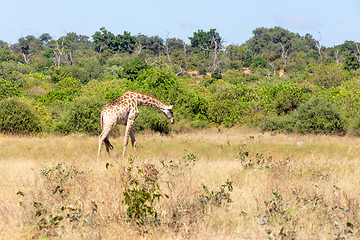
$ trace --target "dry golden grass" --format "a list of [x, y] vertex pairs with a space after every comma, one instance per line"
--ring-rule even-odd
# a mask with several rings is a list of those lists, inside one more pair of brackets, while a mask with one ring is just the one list
[[[264, 134], [252, 129], [232, 128], [202, 130], [167, 136], [156, 134], [137, 134], [138, 146], [138, 155], [133, 158], [132, 171], [127, 170], [130, 164], [129, 160], [121, 158], [123, 138], [110, 139], [115, 148], [109, 159], [103, 150], [100, 159], [96, 157], [98, 138], [84, 135], [31, 137], [0, 136], [0, 239], [35, 239], [46, 236], [52, 239], [240, 239], [358, 239], [360, 235], [359, 229], [360, 171], [358, 165], [360, 158], [360, 139], [348, 136], [342, 137], [331, 136]], [[161, 194], [169, 195], [155, 202], [154, 209], [159, 214], [157, 222], [145, 222], [141, 227], [127, 218], [123, 192], [129, 187], [129, 178], [140, 177], [135, 172], [145, 166], [154, 167], [158, 173], [153, 179], [159, 185]], [[228, 178], [232, 182], [233, 190], [230, 194], [231, 204], [216, 204], [227, 198], [222, 194], [218, 200], [213, 199], [205, 206], [199, 201], [206, 195], [203, 185], [216, 193]], [[63, 218], [52, 223], [50, 217], [63, 216]], [[132, 148], [128, 146], [128, 155], [133, 154]], [[57, 175], [62, 171], [70, 176]], [[43, 210], [37, 217], [37, 209]]]

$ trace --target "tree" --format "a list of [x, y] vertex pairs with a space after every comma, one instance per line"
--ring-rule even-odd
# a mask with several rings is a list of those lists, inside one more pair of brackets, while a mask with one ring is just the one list
[[344, 69], [349, 71], [354, 70], [356, 70], [360, 68], [360, 64], [355, 54], [348, 51], [343, 62], [344, 68]]
[[209, 70], [213, 73], [218, 67], [218, 64], [219, 52], [222, 48], [222, 45], [223, 41], [218, 32], [216, 32], [216, 29], [210, 29], [210, 31], [206, 32], [202, 30], [198, 30], [198, 32], [194, 32], [194, 33], [193, 37], [189, 37], [191, 44], [192, 47], [198, 48], [199, 51], [204, 51], [207, 58], [208, 58], [210, 53], [212, 53], [214, 57], [212, 65]]
[[167, 57], [170, 64], [170, 69], [172, 69], [172, 62], [170, 56], [171, 52], [173, 48], [173, 45], [172, 47], [171, 42], [169, 38], [167, 37], [163, 46], [162, 46], [165, 52]]
[[359, 47], [357, 42], [356, 45], [357, 51], [353, 51], [355, 52], [353, 54], [358, 62], [359, 66], [360, 64], [360, 52]]
[[6, 43], [2, 41], [0, 41], [0, 62], [6, 61], [15, 60], [14, 55], [13, 57], [13, 52], [7, 43]]
[[282, 49], [281, 56], [284, 62], [285, 67], [286, 66], [286, 62], [288, 57], [289, 51], [291, 46], [286, 47], [286, 45], [280, 42], [278, 43], [281, 45]]
[[53, 56], [54, 64], [57, 68], [58, 67], [61, 65], [61, 60], [64, 54], [65, 54], [64, 37], [62, 37], [56, 41], [54, 40], [50, 42], [48, 42], [50, 43], [46, 46], [52, 50], [54, 55]]
[[322, 46], [321, 43], [322, 37], [320, 32], [318, 32], [320, 37], [319, 36], [319, 40], [315, 40], [315, 39], [313, 40], [315, 44], [317, 49], [318, 49], [318, 51], [320, 58], [322, 58], [321, 51]]
[[112, 43], [114, 42], [115, 36], [115, 35], [108, 31], [103, 27], [99, 29], [101, 30], [94, 33], [96, 34], [92, 35], [93, 41], [93, 49], [99, 53], [99, 59], [101, 58], [101, 54], [104, 49], [111, 48]]
[[157, 57], [161, 55], [161, 50], [164, 43], [164, 40], [158, 36], [153, 36], [149, 37], [145, 35], [141, 34], [140, 34], [136, 36], [136, 38], [138, 43], [137, 47], [141, 49], [140, 52], [143, 48], [152, 52], [154, 56], [158, 56]]
[[47, 33], [45, 33], [39, 36], [39, 40], [45, 44], [49, 42], [51, 39], [52, 41], [52, 37]]
[[43, 50], [43, 45], [41, 41], [33, 36], [34, 35], [27, 35], [29, 36], [19, 38], [17, 43], [13, 45], [12, 44], [12, 49], [16, 52], [21, 54], [23, 56], [23, 60], [17, 60], [25, 65], [29, 64], [30, 60], [30, 57], [34, 55], [38, 52], [42, 50]]
[[270, 29], [262, 27], [263, 28], [258, 28], [253, 31], [253, 37], [248, 40], [245, 44], [248, 48], [256, 54], [262, 54], [266, 52], [278, 52], [280, 57], [282, 57], [284, 61], [291, 52], [292, 51], [303, 51], [307, 52], [311, 49], [315, 49], [315, 44], [314, 40], [310, 34], [307, 34], [303, 37], [298, 34], [295, 34], [287, 30], [280, 27], [275, 27]]
[[118, 73], [120, 78], [126, 78], [132, 81], [133, 81], [141, 74], [147, 69], [149, 68], [148, 64], [143, 60], [137, 57], [132, 60], [126, 63], [122, 66], [122, 71], [119, 71]]
[[198, 30], [198, 32], [193, 32], [193, 37], [188, 37], [191, 42], [191, 46], [198, 49], [198, 51], [204, 51], [208, 55], [210, 51], [214, 46], [216, 41], [217, 48], [218, 47], [219, 47], [223, 41], [218, 32], [216, 32], [216, 29], [211, 29], [207, 32], [206, 32], [202, 30]]
[[137, 45], [137, 41], [136, 37], [133, 36], [132, 37], [130, 32], [124, 31], [123, 35], [120, 34], [116, 36], [113, 48], [116, 52], [122, 52], [133, 53]]

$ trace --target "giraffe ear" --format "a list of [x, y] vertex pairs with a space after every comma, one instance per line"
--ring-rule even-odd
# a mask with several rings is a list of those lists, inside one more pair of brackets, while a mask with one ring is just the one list
[[172, 103], [169, 105], [170, 109], [173, 109], [173, 106], [176, 104]]

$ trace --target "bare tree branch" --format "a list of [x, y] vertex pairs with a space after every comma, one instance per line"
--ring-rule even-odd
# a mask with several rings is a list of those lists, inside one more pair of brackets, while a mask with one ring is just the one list
[[339, 54], [338, 56], [339, 52], [339, 49], [337, 49], [335, 53], [335, 55], [336, 63], [339, 64]]
[[288, 53], [290, 49], [290, 47], [288, 47], [285, 51], [285, 44], [283, 44], [280, 42], [279, 41], [280, 46], [281, 44], [282, 50], [281, 56], [284, 62], [285, 67], [287, 63]]
[[316, 39], [312, 40], [315, 42], [316, 46], [318, 49], [319, 54], [320, 58], [322, 58], [321, 51], [322, 45], [321, 44], [322, 36], [320, 32], [318, 30], [318, 32], [320, 36], [319, 40], [314, 40]]
[[170, 69], [172, 69], [172, 62], [170, 56], [171, 52], [173, 48], [170, 44], [169, 38], [167, 37], [164, 45], [160, 47], [162, 47], [164, 49], [167, 56], [168, 60], [170, 64]]
[[61, 47], [59, 47], [59, 44], [57, 40], [56, 43], [56, 47], [52, 49], [54, 53], [54, 62], [55, 66], [59, 67], [61, 64], [61, 58], [63, 55], [65, 50], [64, 47], [64, 37], [62, 37]]
[[34, 55], [32, 53], [28, 53], [28, 51], [29, 47], [27, 46], [25, 47], [21, 47], [21, 52], [24, 58], [24, 61], [18, 61], [24, 64], [25, 65], [27, 65], [30, 61], [30, 56]]
[[274, 77], [276, 73], [275, 68], [275, 64], [274, 63], [270, 63], [269, 61], [269, 64], [272, 68], [270, 72], [266, 67], [266, 70], [268, 73], [269, 78], [270, 77], [272, 73]]
[[203, 51], [207, 51], [213, 53], [214, 57], [213, 64], [210, 68], [211, 73], [213, 73], [218, 67], [218, 52], [222, 45], [223, 41], [222, 40], [219, 44], [216, 38], [215, 40], [215, 36], [212, 36], [210, 40], [210, 47], [206, 45], [200, 47]]
[[175, 75], [178, 76], [182, 73], [185, 73], [186, 72], [186, 68], [182, 68], [182, 62], [181, 60], [178, 64], [180, 69], [180, 72], [179, 72]]

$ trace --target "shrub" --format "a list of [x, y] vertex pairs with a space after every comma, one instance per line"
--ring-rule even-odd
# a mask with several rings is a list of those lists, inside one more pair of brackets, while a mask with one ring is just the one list
[[252, 61], [252, 67], [257, 68], [257, 67], [260, 68], [266, 68], [268, 63], [267, 64], [267, 60], [262, 56], [256, 56]]
[[307, 80], [308, 81], [317, 85], [327, 88], [339, 86], [343, 83], [350, 79], [350, 74], [342, 69], [339, 68], [337, 64], [331, 64], [327, 65], [325, 64], [321, 64], [319, 65], [309, 65], [308, 68], [308, 72], [306, 76]]
[[293, 116], [294, 115], [288, 115], [284, 116], [279, 116], [272, 118], [265, 122], [265, 123], [262, 128], [262, 131], [278, 131], [293, 132], [295, 128], [295, 125], [296, 121]]
[[[18, 96], [20, 95], [20, 91], [17, 85], [9, 81], [8, 81], [1, 79], [0, 80], [0, 100], [5, 98]], [[0, 76], [1, 78], [1, 73]]]
[[157, 132], [167, 134], [169, 133], [171, 129], [170, 122], [164, 115], [164, 114], [158, 111], [159, 110], [149, 109], [148, 107], [144, 107], [139, 109], [140, 113], [134, 125], [134, 129], [137, 131], [143, 131], [148, 129]]
[[[34, 231], [35, 232], [30, 232], [35, 235], [31, 238], [42, 239], [50, 239], [46, 236], [58, 237], [61, 236], [63, 227], [72, 224], [79, 225], [83, 222], [90, 222], [92, 215], [92, 213], [85, 214], [87, 209], [84, 206], [84, 202], [79, 201], [79, 196], [86, 196], [86, 192], [88, 191], [88, 187], [86, 175], [82, 172], [77, 170], [74, 166], [70, 166], [63, 164], [59, 164], [51, 168], [45, 167], [40, 170], [40, 176], [41, 181], [37, 184], [41, 184], [37, 190], [33, 192], [28, 192], [18, 191], [17, 194], [23, 198], [20, 204], [26, 211], [31, 206], [31, 212], [29, 212], [29, 223], [24, 222], [24, 227], [29, 224]], [[97, 204], [92, 204], [93, 214]], [[80, 183], [82, 188], [78, 187]], [[45, 236], [38, 238], [42, 235], [46, 235]]]
[[360, 137], [360, 113], [354, 120], [352, 128], [354, 129], [352, 129], [358, 137], [359, 135]]
[[55, 84], [55, 89], [46, 93], [45, 95], [41, 97], [41, 101], [46, 105], [48, 105], [55, 101], [65, 101], [70, 102], [74, 101], [76, 97], [80, 95], [82, 85], [81, 84], [79, 80], [72, 78], [64, 78], [59, 81]]
[[321, 98], [313, 97], [308, 101], [300, 105], [297, 111], [293, 112], [289, 115], [285, 116], [279, 116], [269, 120], [263, 127], [263, 130], [271, 131], [282, 130], [289, 132], [295, 131], [296, 130], [302, 133], [329, 134], [335, 134], [344, 135], [346, 132], [346, 122], [345, 118], [340, 110], [336, 105], [329, 102]]
[[341, 111], [336, 105], [329, 102], [321, 98], [313, 97], [308, 101], [301, 105], [299, 107], [296, 118], [297, 119], [295, 127], [302, 133], [329, 134], [335, 133], [341, 135], [346, 133], [346, 121]]
[[100, 115], [102, 108], [105, 104], [105, 102], [95, 99], [83, 98], [85, 99], [80, 99], [76, 101], [71, 104], [69, 109], [63, 120], [55, 126], [55, 131], [65, 134], [72, 132], [79, 132], [86, 133], [92, 135], [96, 135], [100, 134], [101, 130], [100, 123]]
[[352, 81], [348, 81], [340, 86], [331, 88], [321, 92], [321, 96], [326, 99], [327, 99], [331, 102], [335, 103], [341, 107], [341, 108], [344, 112], [345, 116], [349, 118], [353, 118], [357, 116], [357, 115], [360, 111], [360, 87], [357, 80], [355, 79]]
[[126, 214], [129, 220], [134, 220], [135, 223], [139, 225], [143, 225], [146, 223], [156, 223], [158, 220], [158, 214], [155, 209], [155, 205], [159, 202], [160, 198], [164, 196], [168, 198], [167, 195], [162, 193], [159, 186], [158, 181], [158, 171], [154, 164], [144, 164], [138, 169], [137, 173], [134, 171], [132, 165], [133, 161], [130, 157], [129, 161], [130, 163], [127, 168], [128, 176], [128, 181], [123, 192], [124, 198], [123, 204], [127, 205], [127, 209]]
[[266, 105], [269, 105], [269, 111], [275, 111], [277, 115], [287, 114], [292, 111], [298, 108], [299, 105], [310, 98], [311, 90], [304, 86], [295, 83], [287, 82], [280, 82], [280, 83], [269, 85], [265, 85], [261, 87], [261, 91], [260, 95], [265, 97], [262, 97]]
[[133, 81], [142, 73], [147, 69], [149, 68], [148, 64], [143, 60], [137, 57], [124, 64], [123, 63], [122, 70], [118, 72], [119, 77], [122, 78], [126, 78], [132, 81]]
[[36, 133], [41, 131], [41, 127], [40, 120], [35, 110], [29, 105], [14, 98], [12, 99], [8, 99], [0, 102], [0, 131], [11, 133], [22, 134]]

